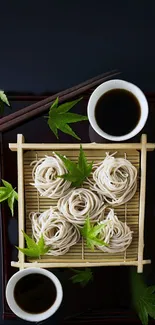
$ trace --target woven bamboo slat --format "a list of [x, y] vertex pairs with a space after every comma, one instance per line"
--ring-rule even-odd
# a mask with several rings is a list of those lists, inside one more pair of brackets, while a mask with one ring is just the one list
[[[65, 255], [57, 257], [46, 255], [37, 260], [25, 258], [23, 254], [19, 252], [19, 261], [10, 263], [13, 267], [25, 268], [35, 266], [46, 268], [53, 267], [71, 267], [76, 266], [80, 267], [91, 266], [99, 266], [132, 265], [137, 266], [138, 272], [142, 272], [144, 264], [150, 263], [150, 260], [143, 260], [144, 234], [145, 197], [146, 167], [146, 158], [147, 150], [154, 150], [155, 145], [147, 143], [147, 139], [146, 135], [142, 135], [142, 139], [141, 143], [99, 144], [82, 144], [88, 161], [100, 162], [104, 159], [106, 152], [113, 153], [117, 150], [116, 157], [125, 157], [138, 169], [138, 185], [136, 194], [130, 201], [123, 205], [115, 207], [115, 212], [120, 220], [127, 223], [133, 232], [133, 239], [131, 244], [125, 252], [113, 254], [104, 253], [96, 249], [92, 252], [85, 244], [83, 240], [71, 248]], [[54, 150], [65, 155], [69, 158], [76, 161], [79, 153], [79, 144], [70, 144], [26, 144], [22, 135], [18, 135], [18, 139], [17, 144], [9, 144], [10, 150], [17, 151], [18, 163], [18, 192], [20, 189], [19, 200], [19, 246], [24, 248], [24, 242], [23, 235], [21, 231], [25, 227], [27, 234], [32, 235], [31, 223], [29, 217], [29, 213], [38, 211], [42, 212], [54, 205], [58, 202], [51, 199], [40, 197], [36, 189], [29, 183], [32, 183], [32, 168], [31, 164], [34, 160], [38, 160], [46, 155], [51, 156]]]

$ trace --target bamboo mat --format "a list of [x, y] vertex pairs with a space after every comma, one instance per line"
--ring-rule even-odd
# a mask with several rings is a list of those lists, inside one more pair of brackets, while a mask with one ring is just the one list
[[[96, 249], [92, 251], [86, 246], [84, 241], [82, 240], [74, 246], [64, 255], [57, 257], [46, 255], [41, 257], [38, 261], [40, 263], [57, 263], [59, 267], [60, 263], [62, 263], [67, 266], [72, 262], [79, 263], [79, 266], [85, 266], [85, 263], [96, 263], [99, 265], [107, 264], [112, 262], [121, 263], [123, 262], [128, 264], [133, 261], [137, 261], [138, 257], [138, 249], [139, 209], [139, 175], [140, 153], [136, 150], [118, 150], [115, 156], [118, 157], [122, 157], [127, 159], [138, 169], [138, 181], [137, 192], [131, 200], [125, 204], [114, 208], [119, 220], [127, 223], [130, 228], [133, 232], [133, 239], [131, 244], [125, 252], [113, 254], [104, 253]], [[25, 203], [25, 223], [27, 235], [32, 235], [31, 223], [29, 219], [29, 212], [42, 212], [54, 205], [58, 202], [50, 199], [41, 197], [35, 187], [29, 184], [33, 182], [32, 177], [32, 171], [33, 167], [31, 165], [32, 161], [42, 159], [45, 155], [52, 156], [52, 150], [32, 151], [31, 150], [24, 152], [24, 181]], [[84, 149], [88, 162], [92, 161], [96, 163], [101, 161], [105, 158], [106, 150]], [[77, 157], [79, 154], [79, 149], [59, 150], [59, 143], [56, 151], [66, 156], [72, 160], [77, 161]], [[114, 150], [109, 152], [110, 153], [116, 152]], [[26, 261], [33, 261], [31, 258]]]

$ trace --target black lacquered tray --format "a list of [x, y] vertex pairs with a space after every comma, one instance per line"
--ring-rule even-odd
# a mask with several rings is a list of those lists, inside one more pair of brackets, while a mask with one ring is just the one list
[[[138, 321], [136, 316], [133, 312], [131, 307], [130, 286], [129, 277], [130, 267], [102, 267], [98, 268], [93, 268], [94, 272], [94, 281], [83, 289], [78, 285], [73, 285], [69, 279], [72, 274], [71, 269], [54, 269], [52, 270], [60, 280], [63, 286], [64, 292], [64, 299], [62, 305], [54, 317], [58, 319], [58, 324], [103, 324], [107, 322], [114, 323], [126, 322], [130, 323]], [[8, 131], [1, 133], [0, 137], [1, 149], [0, 156], [1, 154], [1, 178], [6, 179], [15, 186], [17, 185], [17, 175], [16, 152], [11, 152], [8, 147], [8, 143], [16, 143], [18, 133], [22, 133], [28, 143], [50, 143], [54, 142], [67, 143], [79, 142], [68, 135], [61, 134], [58, 141], [50, 130], [44, 117], [40, 116]], [[11, 267], [11, 260], [16, 260], [17, 256], [17, 252], [14, 246], [18, 243], [17, 234], [18, 236], [17, 221], [17, 209], [15, 212], [15, 218], [11, 218], [7, 205], [1, 204], [1, 228], [2, 242], [1, 249], [2, 281], [3, 285], [2, 289], [3, 299], [3, 315], [6, 320], [15, 317], [12, 313], [7, 305], [5, 298], [5, 286], [11, 275], [18, 270]], [[144, 272], [151, 282], [155, 268], [154, 234], [155, 224], [155, 152], [148, 155], [147, 166], [146, 214], [145, 219], [145, 246], [144, 257], [146, 256], [152, 260], [151, 266], [144, 266]], [[146, 133], [148, 137], [148, 142], [155, 142], [155, 94], [148, 94], [147, 97], [149, 102], [150, 114], [146, 126], [138, 136], [130, 140], [130, 142], [140, 142], [140, 137], [142, 133]], [[74, 124], [74, 131], [81, 137], [81, 143], [98, 142], [104, 142], [105, 140], [100, 138], [92, 129], [88, 122]], [[28, 96], [11, 96], [10, 101], [14, 111], [38, 101], [44, 97]], [[83, 94], [83, 99], [76, 109], [76, 106], [73, 111], [82, 114], [86, 114], [87, 108], [87, 103], [91, 92], [90, 90]]]

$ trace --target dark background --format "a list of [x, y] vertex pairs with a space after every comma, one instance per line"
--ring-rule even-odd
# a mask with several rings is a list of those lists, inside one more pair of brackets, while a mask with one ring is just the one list
[[[45, 92], [52, 92], [67, 88], [103, 72], [116, 68], [122, 71], [121, 77], [135, 83], [145, 91], [150, 92], [155, 92], [155, 0], [129, 0], [99, 0], [93, 1], [89, 0], [44, 0], [14, 1], [0, 0], [0, 89], [7, 91], [22, 92], [31, 92], [35, 94], [39, 94]], [[7, 321], [5, 324], [15, 324], [15, 322]]]

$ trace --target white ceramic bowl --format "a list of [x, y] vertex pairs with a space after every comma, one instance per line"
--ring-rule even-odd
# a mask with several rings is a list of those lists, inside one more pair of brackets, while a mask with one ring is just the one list
[[[102, 137], [112, 141], [124, 141], [129, 139], [133, 137], [139, 133], [144, 126], [146, 122], [148, 115], [148, 103], [144, 94], [137, 86], [133, 84], [123, 80], [115, 79], [116, 80], [111, 80], [103, 83], [94, 90], [94, 91], [90, 97], [88, 104], [87, 113], [88, 111], [88, 118], [91, 125], [94, 130]], [[130, 91], [137, 99], [140, 105], [141, 111], [141, 115], [138, 123], [134, 129], [129, 133], [126, 134], [122, 136], [117, 136], [111, 135], [103, 131], [98, 125], [95, 118], [95, 108], [98, 101], [101, 96], [112, 89], [122, 89]]]
[[[29, 268], [17, 272], [11, 277], [7, 284], [6, 291], [6, 299], [9, 306], [12, 311], [19, 317], [27, 321], [35, 322], [39, 322], [44, 320], [48, 318], [54, 314], [56, 312], [60, 305], [62, 300], [63, 294], [61, 283], [55, 275], [47, 270], [39, 268]], [[46, 276], [51, 279], [51, 280], [54, 284], [56, 288], [56, 298], [54, 303], [53, 304], [49, 309], [42, 313], [35, 314], [31, 314], [26, 312], [19, 307], [14, 298], [14, 289], [17, 282], [23, 277], [27, 275], [34, 273], [38, 273]]]

